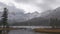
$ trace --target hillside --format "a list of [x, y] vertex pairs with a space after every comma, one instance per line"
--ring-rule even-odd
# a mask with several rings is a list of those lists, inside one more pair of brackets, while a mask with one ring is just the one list
[[49, 24], [49, 20], [44, 18], [39, 18], [41, 17], [37, 18], [34, 18], [30, 20], [23, 22], [15, 23], [12, 25], [19, 26], [48, 26]]
[[[12, 25], [17, 25], [18, 26], [22, 25], [27, 26], [27, 25], [32, 26], [46, 26], [50, 25], [49, 20], [51, 18], [58, 18], [60, 20], [60, 7], [58, 8], [57, 8], [54, 10], [50, 10], [46, 12], [42, 13], [43, 14], [47, 14], [41, 17], [35, 18], [34, 18], [30, 20], [23, 22], [15, 23]], [[60, 22], [59, 20], [59, 23], [56, 24], [60, 24]], [[50, 13], [48, 14], [45, 13]]]
[[49, 17], [53, 18], [57, 18], [60, 19], [60, 7], [57, 8], [48, 12], [51, 12], [43, 17], [51, 18]]

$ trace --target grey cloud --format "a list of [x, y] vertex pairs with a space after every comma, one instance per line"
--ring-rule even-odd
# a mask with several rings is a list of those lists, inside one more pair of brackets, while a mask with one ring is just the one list
[[52, 9], [49, 5], [45, 4], [41, 4], [43, 5], [37, 5], [43, 10], [41, 11], [51, 10]]
[[60, 3], [56, 1], [59, 1], [57, 0], [43, 0], [43, 3], [36, 6], [39, 6], [42, 10], [47, 11], [45, 10], [50, 10], [54, 8], [59, 7]]
[[35, 0], [15, 0], [15, 2], [20, 3], [32, 4], [33, 4]]
[[[45, 10], [50, 10], [55, 7], [58, 7], [60, 4], [60, 2], [57, 1], [60, 1], [60, 0], [43, 0], [43, 3], [37, 4], [33, 2], [36, 0], [14, 0], [18, 3], [22, 3], [20, 2], [24, 3], [28, 3], [29, 5], [29, 3], [34, 4], [38, 7], [40, 7], [42, 10], [47, 11]], [[52, 8], [52, 6], [53, 6], [53, 7]]]
[[[15, 20], [20, 21], [27, 19], [27, 18], [34, 17], [32, 16], [30, 14], [28, 15], [28, 14], [24, 14], [24, 10], [16, 8], [14, 5], [13, 6], [7, 6], [6, 4], [3, 3], [0, 3], [0, 8], [1, 6], [7, 6], [9, 10], [9, 11], [12, 11], [11, 13], [9, 13], [10, 16], [9, 16], [9, 19], [11, 19], [11, 21], [14, 21], [14, 18]], [[35, 0], [15, 0], [15, 2], [17, 2], [17, 3], [32, 3], [32, 4], [35, 4], [37, 7], [40, 7], [43, 10], [45, 11], [45, 10], [51, 10], [53, 7], [51, 7], [52, 4], [54, 6], [54, 5], [56, 6], [59, 5], [60, 3], [57, 2], [57, 0], [43, 0], [43, 3], [39, 4], [34, 3]], [[15, 12], [15, 13], [14, 13]], [[12, 19], [13, 19], [13, 20]]]
[[[19, 18], [20, 22], [21, 21], [25, 19], [24, 16], [24, 10], [20, 9], [18, 9], [14, 6], [9, 6], [3, 3], [0, 3], [0, 7], [4, 7], [3, 8], [6, 6], [7, 7], [9, 12], [8, 13], [8, 21], [11, 21], [9, 22], [14, 21], [15, 18], [17, 22]], [[0, 19], [1, 17], [1, 16], [3, 12], [0, 13]]]
[[24, 3], [28, 3], [30, 1], [28, 0], [14, 0], [19, 3], [23, 2]]
[[44, 0], [45, 3], [55, 3], [57, 1], [55, 0]]
[[[19, 22], [27, 20], [33, 18], [31, 17], [35, 17], [36, 12], [35, 14], [30, 14], [32, 13], [28, 14], [24, 14], [24, 10], [16, 8], [13, 4], [13, 6], [9, 6], [3, 3], [0, 3], [0, 8], [2, 5], [2, 7], [6, 6], [8, 9], [8, 23], [9, 21], [11, 25], [12, 22]], [[1, 16], [3, 12], [0, 13], [0, 19], [1, 17]], [[37, 13], [37, 15], [38, 15], [38, 14]]]
[[6, 5], [0, 2], [0, 8], [2, 6], [6, 6]]

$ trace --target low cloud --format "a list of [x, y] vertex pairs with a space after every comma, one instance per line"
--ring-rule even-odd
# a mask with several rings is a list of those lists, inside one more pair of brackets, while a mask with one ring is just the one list
[[60, 0], [17, 0], [19, 1], [15, 0], [17, 3], [27, 3], [35, 5], [41, 9], [43, 10], [41, 11], [44, 11], [54, 9], [58, 7], [60, 7]]
[[[27, 18], [30, 18], [31, 16], [29, 16], [30, 14], [28, 15], [27, 14], [24, 14], [25, 10], [24, 9], [27, 9], [29, 13], [32, 10], [32, 11], [35, 11], [37, 9], [39, 12], [43, 12], [43, 11], [50, 10], [57, 8], [57, 7], [60, 7], [60, 0], [7, 0], [7, 1], [2, 0], [2, 1], [0, 0], [0, 7], [3, 7], [4, 8], [4, 7], [7, 7], [9, 10], [10, 13], [9, 14], [10, 16], [9, 16], [9, 19], [13, 20], [12, 19], [15, 19], [15, 20], [21, 21]], [[22, 6], [22, 8], [24, 8], [24, 9], [21, 9], [21, 6]], [[23, 4], [20, 6], [20, 4]], [[31, 9], [31, 6], [32, 6], [32, 9]], [[36, 7], [38, 7], [36, 8]], [[29, 10], [28, 10], [29, 9]], [[33, 16], [32, 17], [33, 17]], [[17, 17], [17, 18], [16, 18]]]

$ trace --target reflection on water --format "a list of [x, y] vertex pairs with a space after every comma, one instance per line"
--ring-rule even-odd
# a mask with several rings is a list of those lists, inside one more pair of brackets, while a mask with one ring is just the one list
[[34, 31], [24, 30], [13, 30], [8, 33], [10, 34], [41, 34], [39, 33], [35, 33]]
[[60, 33], [41, 33], [35, 32], [32, 30], [25, 30], [21, 29], [23, 30], [12, 30], [7, 34], [60, 34]]

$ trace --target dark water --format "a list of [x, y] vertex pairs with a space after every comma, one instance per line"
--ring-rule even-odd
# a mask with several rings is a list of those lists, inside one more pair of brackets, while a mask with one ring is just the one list
[[12, 30], [7, 34], [60, 34], [60, 33], [42, 33], [34, 32], [34, 31], [30, 29], [25, 29], [27, 30], [21, 29], [23, 30]]

